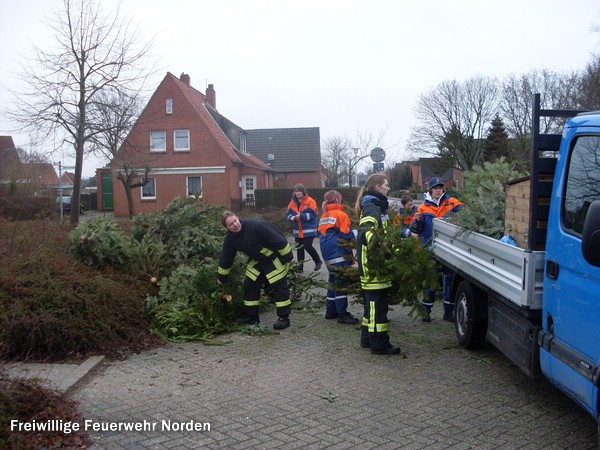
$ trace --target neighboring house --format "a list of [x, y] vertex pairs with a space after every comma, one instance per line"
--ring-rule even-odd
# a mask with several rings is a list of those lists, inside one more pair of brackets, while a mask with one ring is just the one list
[[7, 192], [9, 186], [18, 187], [19, 190], [26, 189], [38, 195], [54, 195], [59, 185], [58, 178], [54, 166], [50, 163], [22, 163], [15, 145], [11, 136], [0, 136], [0, 184], [3, 188], [3, 192]]
[[247, 151], [256, 156], [276, 170], [276, 187], [292, 187], [299, 182], [307, 187], [322, 187], [320, 140], [320, 131], [318, 127], [308, 128], [257, 129], [244, 131]]
[[427, 189], [427, 182], [433, 177], [439, 177], [444, 181], [446, 189], [450, 189], [455, 188], [462, 189], [464, 185], [463, 171], [457, 168], [451, 168], [443, 170], [439, 168], [442, 161], [438, 158], [421, 158], [417, 161], [407, 162], [410, 170], [412, 185], [421, 187], [425, 192]]
[[11, 136], [0, 136], [0, 184], [3, 190], [7, 189], [10, 185], [20, 181], [23, 179], [23, 166], [21, 162], [15, 145]]
[[59, 185], [59, 180], [54, 167], [51, 163], [24, 163], [23, 168], [24, 178], [30, 183], [38, 188], [38, 190], [45, 190], [54, 194], [57, 192]]
[[61, 181], [63, 188], [66, 187], [72, 188], [74, 184], [75, 174], [71, 172], [67, 171], [63, 172], [61, 177]]
[[148, 170], [147, 183], [141, 188], [133, 190], [133, 204], [135, 213], [147, 213], [161, 210], [175, 198], [198, 195], [209, 204], [235, 208], [246, 202], [254, 202], [254, 189], [275, 187], [276, 169], [251, 153], [247, 141], [247, 132], [216, 111], [216, 95], [213, 85], [209, 83], [205, 95], [191, 86], [189, 75], [183, 74], [178, 78], [168, 72], [147, 104], [124, 143], [106, 169], [97, 169], [99, 209], [113, 209], [115, 216], [128, 216], [128, 208], [125, 189], [117, 175], [123, 174], [125, 167], [142, 175]]

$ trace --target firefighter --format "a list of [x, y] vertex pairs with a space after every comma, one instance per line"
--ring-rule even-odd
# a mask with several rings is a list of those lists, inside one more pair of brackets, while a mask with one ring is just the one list
[[224, 211], [221, 216], [221, 222], [228, 231], [224, 239], [222, 252], [220, 258], [217, 277], [217, 283], [221, 285], [226, 282], [236, 255], [238, 251], [245, 253], [248, 257], [243, 288], [243, 294], [244, 312], [242, 318], [236, 319], [238, 323], [245, 325], [259, 324], [259, 305], [261, 288], [266, 283], [277, 309], [278, 320], [274, 323], [273, 328], [279, 330], [284, 329], [290, 326], [291, 299], [286, 277], [293, 257], [291, 248], [284, 235], [270, 223], [263, 220], [250, 218], [240, 219], [231, 211]]
[[387, 178], [384, 174], [376, 173], [369, 176], [366, 183], [359, 191], [356, 204], [356, 211], [360, 218], [359, 223], [357, 241], [357, 257], [362, 290], [364, 297], [364, 314], [361, 327], [361, 347], [370, 348], [372, 354], [381, 355], [394, 355], [400, 353], [400, 348], [391, 344], [389, 340], [388, 297], [392, 283], [391, 279], [378, 279], [370, 272], [369, 257], [370, 252], [379, 251], [371, 244], [376, 230], [386, 230], [389, 224], [388, 209], [389, 205], [387, 195], [390, 189]]

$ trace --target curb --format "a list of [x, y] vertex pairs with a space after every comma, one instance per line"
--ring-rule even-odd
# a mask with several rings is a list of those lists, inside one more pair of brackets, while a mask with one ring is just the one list
[[44, 387], [62, 392], [67, 393], [82, 381], [100, 365], [104, 360], [104, 356], [91, 356], [80, 364], [62, 364], [24, 363], [10, 363], [6, 365], [7, 372], [10, 378], [17, 379], [35, 380], [41, 383]]

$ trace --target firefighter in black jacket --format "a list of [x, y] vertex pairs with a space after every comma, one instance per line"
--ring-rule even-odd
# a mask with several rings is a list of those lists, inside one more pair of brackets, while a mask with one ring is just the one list
[[387, 177], [383, 174], [376, 173], [370, 175], [366, 183], [358, 193], [356, 205], [356, 213], [360, 216], [356, 248], [359, 271], [364, 300], [364, 314], [361, 329], [361, 347], [370, 348], [372, 354], [383, 355], [394, 355], [400, 353], [400, 348], [391, 344], [389, 338], [389, 321], [387, 315], [389, 307], [388, 300], [389, 291], [392, 286], [392, 279], [380, 279], [370, 272], [371, 266], [369, 253], [381, 250], [375, 246], [373, 241], [375, 230], [387, 230], [389, 221], [388, 212], [388, 200], [387, 195], [390, 189]]
[[259, 324], [259, 306], [260, 294], [263, 284], [268, 283], [272, 297], [277, 309], [278, 321], [273, 325], [273, 329], [283, 329], [290, 326], [289, 316], [291, 309], [291, 300], [286, 277], [293, 257], [292, 249], [284, 235], [270, 223], [263, 220], [248, 218], [240, 220], [232, 211], [224, 211], [221, 216], [221, 222], [228, 231], [224, 239], [223, 247], [218, 268], [217, 283], [221, 285], [226, 282], [237, 252], [244, 252], [248, 257], [243, 288], [244, 316], [237, 320], [239, 324]]

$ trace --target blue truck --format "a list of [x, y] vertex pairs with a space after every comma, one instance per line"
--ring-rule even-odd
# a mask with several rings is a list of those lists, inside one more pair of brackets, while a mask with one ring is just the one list
[[[526, 224], [521, 245], [514, 246], [475, 232], [469, 232], [443, 219], [435, 219], [432, 246], [437, 261], [453, 273], [451, 286], [456, 312], [455, 328], [457, 339], [464, 348], [479, 348], [487, 339], [517, 366], [532, 378], [545, 377], [595, 418], [600, 436], [599, 404], [600, 400], [600, 111], [586, 112], [540, 109], [540, 94], [535, 94], [532, 103], [532, 122], [531, 167], [524, 194], [520, 200], [525, 206], [523, 220]], [[542, 133], [540, 122], [565, 119], [562, 135]]]

